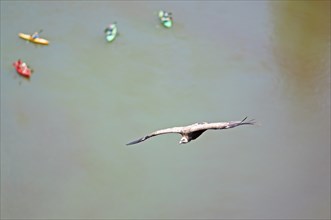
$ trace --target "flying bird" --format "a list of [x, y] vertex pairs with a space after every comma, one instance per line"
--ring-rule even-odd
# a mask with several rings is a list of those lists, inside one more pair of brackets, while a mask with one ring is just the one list
[[179, 142], [179, 144], [185, 144], [199, 137], [201, 134], [210, 129], [216, 130], [221, 129], [227, 129], [236, 127], [242, 125], [253, 125], [256, 123], [253, 118], [253, 120], [245, 121], [247, 118], [246, 116], [243, 120], [239, 121], [222, 122], [210, 123], [205, 122], [201, 123], [197, 123], [190, 125], [182, 127], [176, 127], [159, 130], [158, 130], [147, 135], [141, 138], [126, 144], [126, 145], [130, 145], [137, 144], [146, 140], [152, 137], [159, 135], [171, 133], [177, 133], [181, 135], [182, 136]]

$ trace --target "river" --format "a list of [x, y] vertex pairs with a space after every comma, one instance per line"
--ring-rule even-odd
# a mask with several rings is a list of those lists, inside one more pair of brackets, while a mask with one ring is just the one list
[[[218, 219], [222, 218], [305, 219], [330, 218], [330, 1], [1, 1], [1, 218], [22, 219], [61, 219], [178, 218]], [[256, 119], [258, 126], [244, 126], [223, 131], [209, 131], [187, 145], [178, 145], [179, 135], [162, 135], [130, 147], [124, 144], [158, 129], [195, 123], [240, 120], [247, 116]], [[11, 64], [20, 57], [35, 70], [30, 80], [19, 78]], [[18, 32], [31, 33], [40, 30], [40, 36], [51, 41], [49, 46], [34, 45], [17, 37]], [[175, 25], [170, 30], [161, 27], [156, 14], [161, 9], [172, 11]], [[117, 22], [119, 36], [110, 44], [104, 40], [104, 28], [113, 21]]]

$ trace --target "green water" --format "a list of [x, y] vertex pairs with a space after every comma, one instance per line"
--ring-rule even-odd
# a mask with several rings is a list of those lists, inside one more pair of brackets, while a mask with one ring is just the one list
[[[254, 218], [300, 218], [330, 218], [330, 1], [320, 1], [139, 1], [1, 1], [1, 218], [45, 218], [75, 218], [79, 219], [114, 218], [201, 218]], [[240, 120], [246, 116], [256, 119], [261, 125], [241, 127], [224, 131], [209, 131], [187, 145], [178, 145], [180, 135], [166, 135], [153, 138], [140, 144], [127, 147], [127, 143], [157, 129], [191, 124], [196, 122]], [[19, 78], [11, 64], [20, 57], [35, 70], [30, 81]], [[41, 29], [41, 36], [51, 42], [49, 46], [34, 45], [17, 37], [18, 32], [32, 33]], [[171, 29], [162, 28], [156, 13], [161, 9], [173, 12], [174, 23]], [[108, 44], [104, 38], [104, 27], [116, 20], [119, 34], [114, 42]]]

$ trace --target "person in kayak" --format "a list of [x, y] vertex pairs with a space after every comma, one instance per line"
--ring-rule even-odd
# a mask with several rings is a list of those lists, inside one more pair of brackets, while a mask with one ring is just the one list
[[17, 63], [17, 67], [20, 71], [25, 72], [27, 71], [29, 67], [28, 66], [26, 63], [21, 61], [21, 59], [18, 59]]
[[107, 28], [106, 26], [105, 33], [106, 33], [110, 35], [111, 35], [113, 31], [116, 27], [115, 23], [116, 25], [116, 22], [112, 23], [114, 24], [110, 24]]
[[34, 39], [39, 38], [39, 34], [40, 33], [36, 32], [32, 35], [32, 39]]
[[24, 62], [23, 62], [20, 67], [21, 67], [22, 70], [25, 71], [29, 68], [28, 67], [26, 63]]
[[160, 11], [159, 14], [159, 16], [162, 22], [171, 21], [172, 19], [172, 15], [171, 17], [172, 13], [170, 12]]

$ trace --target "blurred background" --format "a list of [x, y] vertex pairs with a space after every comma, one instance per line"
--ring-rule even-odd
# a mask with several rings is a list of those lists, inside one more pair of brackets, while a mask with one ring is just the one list
[[[330, 218], [330, 1], [46, 1], [1, 1], [1, 218], [23, 219], [32, 218], [56, 219], [169, 218], [218, 218], [309, 219]], [[151, 139], [138, 145], [128, 146], [124, 144], [158, 129], [195, 123], [240, 120], [246, 116], [256, 119], [261, 126], [244, 126], [223, 131], [209, 131], [187, 145], [178, 145], [179, 135], [166, 135]], [[20, 58], [35, 70], [30, 80], [20, 78], [11, 64]], [[42, 29], [41, 37], [51, 41], [48, 47], [27, 42], [16, 35], [20, 32], [31, 34]], [[160, 26], [157, 14], [160, 9], [173, 12], [174, 25], [170, 30]], [[104, 30], [106, 26], [116, 20], [120, 34], [111, 44], [105, 41]]]

